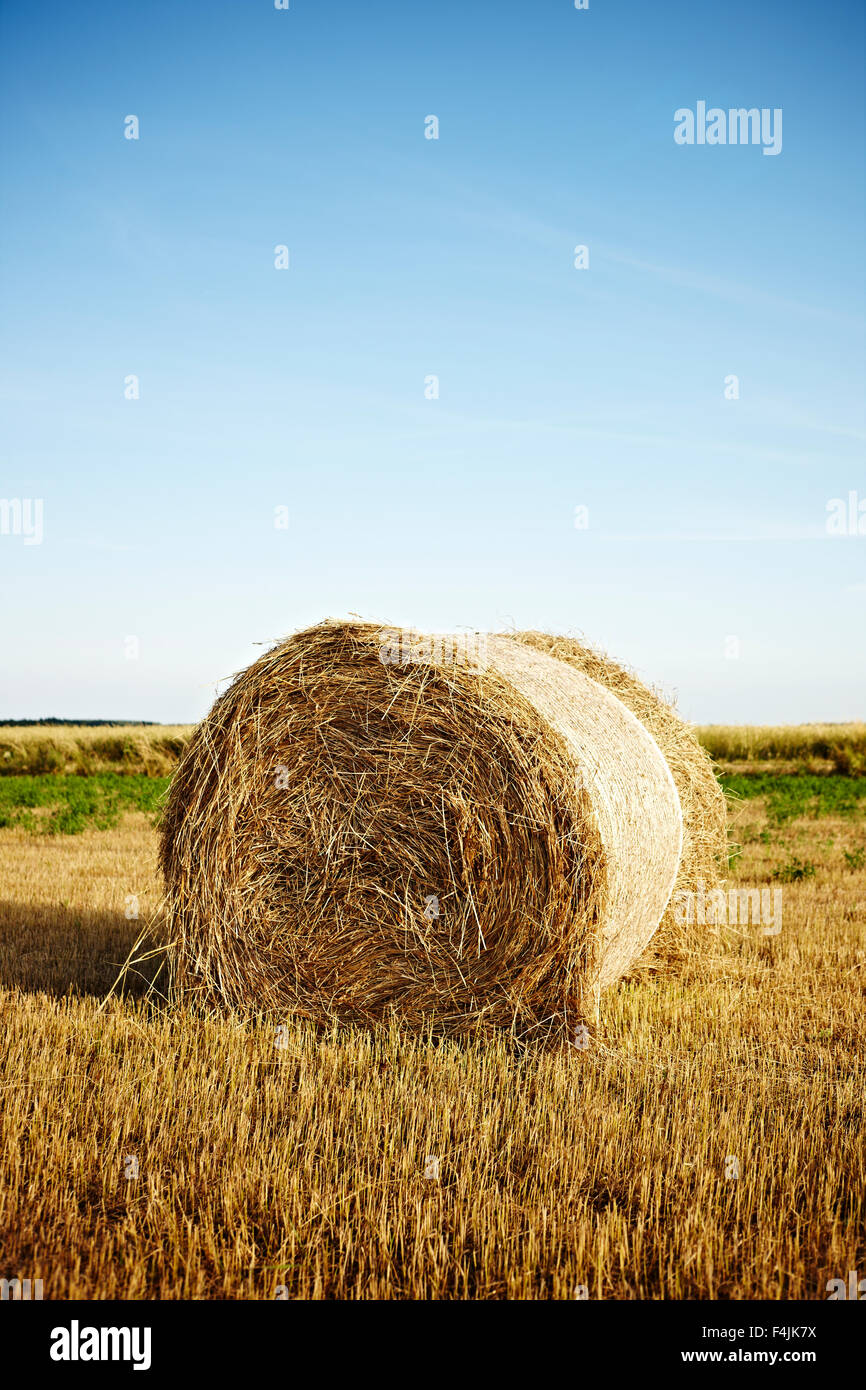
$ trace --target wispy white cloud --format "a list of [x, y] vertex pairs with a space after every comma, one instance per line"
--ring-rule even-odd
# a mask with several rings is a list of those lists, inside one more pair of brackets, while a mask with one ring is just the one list
[[776, 295], [754, 287], [681, 267], [661, 265], [643, 260], [610, 247], [602, 245], [594, 248], [597, 257], [664, 280], [679, 287], [690, 289], [734, 302], [784, 310], [836, 322], [842, 322], [863, 326], [862, 316], [844, 314], [824, 307]]
[[650, 541], [656, 542], [707, 543], [782, 543], [839, 539], [827, 534], [824, 529], [816, 526], [804, 526], [767, 524], [743, 531], [709, 531], [689, 530], [630, 532], [626, 533], [593, 528], [592, 533], [600, 539], [634, 543]]

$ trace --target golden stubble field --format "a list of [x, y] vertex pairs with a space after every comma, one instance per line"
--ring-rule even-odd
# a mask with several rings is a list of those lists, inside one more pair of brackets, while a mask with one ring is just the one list
[[440, 1045], [387, 1027], [376, 1035], [344, 1028], [323, 1037], [289, 1021], [204, 1019], [143, 992], [156, 957], [127, 974], [125, 995], [106, 996], [144, 921], [158, 917], [154, 827], [143, 813], [126, 814], [113, 829], [50, 836], [15, 827], [0, 830], [0, 996], [4, 1042], [0, 1276], [42, 1278], [45, 1298], [576, 1298], [826, 1298], [826, 1281], [866, 1267], [862, 1022], [866, 888], [863, 820], [827, 815], [771, 825], [760, 797], [736, 813], [744, 844], [729, 882], [766, 886], [780, 865], [809, 861], [813, 876], [783, 884], [783, 931], [769, 938], [753, 925], [723, 929], [673, 975], [643, 973], [605, 995], [599, 1032], [567, 1054], [520, 1050], [508, 1041]]

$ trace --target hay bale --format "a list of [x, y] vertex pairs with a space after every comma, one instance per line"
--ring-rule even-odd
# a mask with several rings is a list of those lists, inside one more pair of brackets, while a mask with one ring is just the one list
[[376, 624], [328, 622], [286, 639], [238, 676], [194, 734], [173, 779], [162, 834], [161, 857], [174, 940], [175, 980], [181, 989], [234, 1008], [276, 1010], [322, 1022], [337, 1017], [369, 1022], [394, 1014], [452, 1033], [490, 1023], [524, 1032], [570, 1029], [592, 1009], [599, 989], [622, 975], [651, 940], [668, 903], [681, 861], [682, 816], [674, 778], [650, 730], [611, 690], [571, 664], [505, 636], [488, 637], [485, 649], [443, 652], [421, 637], [396, 652]]
[[683, 848], [673, 896], [646, 955], [635, 963], [648, 966], [661, 962], [668, 966], [694, 953], [702, 944], [696, 929], [677, 919], [677, 908], [682, 892], [696, 893], [702, 888], [709, 892], [721, 883], [727, 860], [727, 802], [716, 776], [712, 759], [691, 728], [659, 690], [649, 688], [636, 675], [598, 651], [584, 645], [573, 638], [534, 631], [520, 631], [509, 634], [515, 640], [562, 661], [604, 686], [629, 708], [653, 736], [666, 759], [678, 791], [683, 821]]

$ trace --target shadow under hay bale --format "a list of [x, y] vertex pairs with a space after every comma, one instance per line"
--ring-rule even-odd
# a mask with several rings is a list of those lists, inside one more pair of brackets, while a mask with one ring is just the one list
[[[164, 959], [163, 952], [133, 951], [142, 933], [142, 921], [129, 921], [119, 912], [22, 903], [17, 901], [0, 901], [0, 986], [56, 996], [92, 996], [103, 998], [113, 992], [122, 996], [144, 997], [159, 974]], [[161, 935], [160, 924], [153, 924], [153, 936]]]

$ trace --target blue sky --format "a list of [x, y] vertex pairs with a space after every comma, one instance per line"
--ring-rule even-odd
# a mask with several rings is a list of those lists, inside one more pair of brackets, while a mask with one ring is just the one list
[[[534, 627], [578, 632], [677, 695], [687, 718], [727, 723], [863, 718], [866, 536], [826, 534], [827, 502], [853, 492], [864, 502], [864, 19], [859, 3], [665, 4], [507, 0], [293, 1], [287, 12], [264, 0], [41, 7], [8, 0], [0, 8], [0, 241], [3, 306], [0, 498], [44, 499], [43, 543], [0, 534], [4, 629], [0, 715], [195, 720], [209, 708], [217, 684], [293, 628], [345, 613], [427, 629]], [[783, 108], [783, 152], [767, 158], [758, 146], [677, 146], [673, 112], [703, 100], [716, 107]], [[589, 246], [589, 269], [573, 268], [575, 245]], [[275, 246], [289, 246], [290, 269], [275, 270]], [[439, 140], [425, 140], [425, 116], [439, 117]], [[127, 115], [139, 117], [140, 139], [123, 138]], [[739, 376], [739, 400], [724, 399], [727, 375]], [[141, 398], [125, 400], [124, 381], [135, 374]], [[574, 529], [575, 506], [588, 507], [588, 529]], [[439, 399], [424, 398], [428, 376], [439, 377]], [[288, 529], [274, 528], [275, 507], [288, 508]]]

